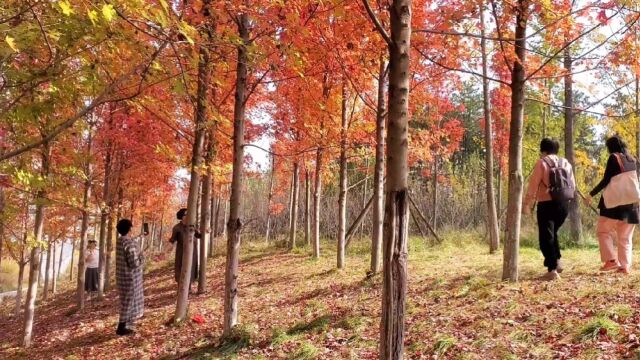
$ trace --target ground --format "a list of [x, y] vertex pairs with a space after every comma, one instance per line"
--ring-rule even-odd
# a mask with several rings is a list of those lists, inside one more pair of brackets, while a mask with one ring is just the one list
[[[170, 261], [161, 261], [150, 267], [145, 278], [146, 313], [134, 337], [117, 337], [114, 332], [117, 319], [117, 296], [112, 290], [103, 302], [90, 301], [85, 312], [75, 314], [73, 292], [58, 293], [54, 299], [37, 307], [34, 347], [25, 351], [18, 347], [23, 320], [10, 318], [10, 309], [3, 309], [0, 318], [0, 359], [189, 359], [227, 358], [250, 359], [376, 359], [381, 299], [381, 277], [365, 278], [369, 263], [366, 242], [356, 242], [350, 247], [346, 270], [335, 270], [335, 253], [326, 242], [321, 260], [311, 260], [306, 247], [291, 252], [254, 243], [243, 243], [240, 280], [240, 326], [234, 339], [221, 342], [224, 255], [211, 260], [208, 275], [208, 293], [191, 297], [189, 321], [181, 326], [169, 325], [175, 306], [175, 286]], [[564, 250], [565, 271], [560, 282], [547, 283], [534, 280], [542, 271], [542, 257], [534, 247], [524, 247], [521, 252], [521, 281], [515, 285], [500, 281], [502, 254], [488, 255], [487, 246], [470, 236], [455, 235], [445, 239], [445, 245], [428, 246], [423, 239], [412, 239], [410, 247], [409, 278], [406, 330], [406, 358], [414, 359], [635, 359], [640, 335], [640, 297], [637, 273], [627, 276], [598, 273], [599, 255], [595, 246]]]

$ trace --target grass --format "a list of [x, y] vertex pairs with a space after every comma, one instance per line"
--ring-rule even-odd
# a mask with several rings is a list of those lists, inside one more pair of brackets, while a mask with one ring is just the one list
[[433, 353], [436, 355], [441, 356], [445, 355], [447, 351], [455, 345], [457, 341], [454, 337], [450, 336], [444, 336], [446, 337], [439, 338], [435, 343], [433, 347]]
[[620, 330], [620, 326], [615, 322], [606, 317], [597, 317], [592, 319], [587, 323], [579, 329], [577, 336], [579, 340], [584, 341], [597, 339], [601, 335], [605, 335], [613, 338], [613, 337], [617, 336]]
[[319, 353], [319, 351], [312, 343], [308, 342], [304, 342], [289, 356], [286, 358], [289, 360], [307, 360], [316, 359]]

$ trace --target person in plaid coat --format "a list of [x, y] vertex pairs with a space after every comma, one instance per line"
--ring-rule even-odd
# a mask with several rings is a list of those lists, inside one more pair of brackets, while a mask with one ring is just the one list
[[144, 258], [137, 238], [131, 238], [129, 234], [133, 225], [131, 221], [127, 219], [121, 219], [116, 226], [119, 236], [116, 243], [116, 280], [119, 293], [120, 305], [119, 323], [116, 332], [119, 335], [128, 335], [133, 333], [133, 326], [135, 321], [143, 316], [144, 308], [143, 279], [143, 270]]

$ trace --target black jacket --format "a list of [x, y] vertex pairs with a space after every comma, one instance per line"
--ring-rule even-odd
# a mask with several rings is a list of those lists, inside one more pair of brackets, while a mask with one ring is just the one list
[[[606, 208], [605, 206], [603, 197], [601, 197], [598, 206], [600, 212], [600, 216], [623, 221], [632, 224], [636, 224], [640, 223], [640, 220], [638, 204], [634, 204], [624, 205], [612, 208]], [[611, 154], [608, 159], [603, 178], [590, 193], [591, 196], [595, 196], [604, 189], [610, 182], [613, 177], [622, 173], [622, 170], [619, 165], [615, 155]], [[630, 154], [621, 154], [621, 159], [626, 171], [637, 170], [636, 160]]]

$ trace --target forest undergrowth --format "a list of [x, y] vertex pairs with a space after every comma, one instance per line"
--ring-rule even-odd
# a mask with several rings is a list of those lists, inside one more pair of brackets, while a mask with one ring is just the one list
[[[10, 314], [12, 306], [3, 307], [0, 314], [0, 358], [9, 359], [352, 359], [376, 359], [381, 301], [381, 278], [367, 278], [369, 246], [365, 241], [356, 241], [349, 247], [346, 270], [336, 271], [334, 242], [322, 242], [324, 252], [320, 260], [310, 259], [308, 247], [297, 248], [292, 253], [276, 247], [247, 242], [243, 244], [240, 283], [241, 324], [232, 336], [222, 339], [222, 321], [224, 258], [223, 254], [210, 261], [208, 294], [191, 296], [188, 321], [180, 326], [170, 325], [175, 307], [176, 295], [171, 254], [149, 266], [145, 278], [145, 316], [138, 325], [136, 336], [118, 338], [114, 332], [118, 314], [116, 291], [109, 292], [104, 301], [91, 300], [83, 314], [74, 313], [74, 290], [64, 290], [37, 309], [34, 347], [27, 350], [20, 348], [22, 317], [15, 319]], [[445, 236], [444, 244], [431, 246], [422, 238], [411, 238], [409, 260], [409, 282], [406, 329], [406, 357], [412, 359], [634, 359], [640, 355], [640, 297], [637, 273], [626, 276], [598, 272], [599, 254], [596, 246], [571, 247], [563, 251], [565, 270], [560, 281], [549, 283], [536, 280], [543, 270], [541, 253], [534, 247], [523, 247], [520, 254], [521, 282], [514, 284], [501, 282], [502, 253], [491, 255], [476, 233], [452, 233]]]

